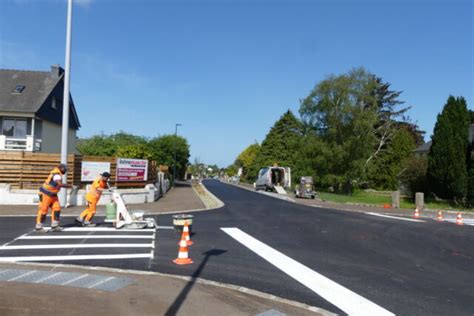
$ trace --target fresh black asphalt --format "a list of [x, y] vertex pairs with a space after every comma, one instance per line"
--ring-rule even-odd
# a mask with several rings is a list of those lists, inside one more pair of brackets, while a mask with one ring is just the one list
[[[194, 261], [193, 265], [177, 266], [171, 260], [177, 257], [179, 234], [172, 230], [158, 230], [153, 259], [92, 260], [88, 261], [64, 261], [65, 264], [94, 265], [126, 269], [147, 270], [197, 277], [242, 286], [320, 307], [336, 313], [345, 314], [337, 308], [282, 272], [223, 232], [220, 227], [236, 227], [264, 243], [397, 315], [474, 315], [474, 227], [435, 222], [429, 219], [422, 223], [402, 221], [363, 214], [309, 207], [269, 197], [215, 181], [205, 181], [206, 187], [226, 204], [223, 208], [194, 214], [192, 239], [194, 243], [189, 249], [189, 255]], [[13, 245], [45, 243], [34, 241], [11, 240], [24, 234], [31, 233], [33, 217], [3, 217], [0, 221], [0, 245], [9, 242]], [[83, 254], [140, 253], [145, 251], [137, 248], [123, 250], [122, 249], [76, 249], [16, 250], [0, 251], [0, 256], [53, 255]], [[162, 215], [157, 217], [159, 225], [172, 225], [171, 215]], [[117, 241], [97, 239], [93, 243], [132, 242], [149, 242], [149, 240]], [[70, 240], [52, 241], [48, 243], [78, 243], [91, 242], [84, 240]], [[73, 219], [64, 217], [63, 224]], [[102, 234], [97, 232], [87, 234]]]

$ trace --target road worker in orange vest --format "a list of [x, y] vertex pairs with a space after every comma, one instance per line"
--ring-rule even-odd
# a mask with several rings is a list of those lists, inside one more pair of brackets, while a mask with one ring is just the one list
[[54, 168], [39, 190], [39, 206], [37, 216], [35, 229], [38, 231], [45, 231], [43, 226], [50, 207], [52, 211], [51, 216], [51, 231], [60, 231], [63, 229], [59, 225], [61, 208], [57, 194], [58, 194], [61, 188], [72, 188], [72, 185], [64, 184], [62, 182], [62, 176], [66, 174], [67, 170], [67, 165], [63, 164], [59, 164], [56, 168]]
[[110, 177], [110, 173], [104, 171], [92, 184], [86, 196], [87, 204], [88, 207], [75, 219], [76, 223], [82, 226], [96, 226], [91, 221], [96, 212], [96, 207], [104, 190], [109, 189], [108, 181]]

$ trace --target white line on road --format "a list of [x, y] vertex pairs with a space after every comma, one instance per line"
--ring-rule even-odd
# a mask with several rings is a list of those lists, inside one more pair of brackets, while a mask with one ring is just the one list
[[0, 257], [0, 262], [11, 262], [34, 261], [59, 261], [82, 260], [103, 260], [126, 259], [151, 258], [152, 258], [152, 253], [144, 253], [142, 254], [126, 254], [104, 255], [80, 255], [58, 256], [34, 256], [12, 257]]
[[[122, 231], [129, 232], [153, 232], [156, 230], [154, 229], [126, 229], [124, 228], [118, 229], [111, 227], [66, 227], [62, 230], [65, 232], [73, 231], [75, 232], [98, 231], [107, 231], [124, 232]], [[51, 230], [51, 228], [49, 227], [45, 227], [43, 228], [47, 231]]]
[[32, 283], [40, 283], [52, 278], [53, 278], [62, 274], [64, 272], [59, 272], [49, 275], [46, 276], [42, 278], [37, 280], [34, 282]]
[[[463, 224], [466, 225], [474, 226], [474, 220], [472, 219], [463, 219]], [[456, 219], [445, 219], [443, 220], [451, 223], [456, 223]]]
[[84, 275], [80, 275], [61, 284], [63, 286], [74, 282], [87, 277], [89, 275], [87, 274], [82, 274]]
[[392, 216], [375, 213], [367, 212], [364, 214], [371, 215], [381, 217], [394, 219], [407, 221], [416, 222], [425, 222], [424, 220], [420, 220], [407, 218]]
[[154, 235], [148, 235], [59, 235], [53, 236], [49, 235], [33, 236], [24, 236], [17, 238], [20, 239], [25, 240], [25, 239], [29, 240], [52, 239], [154, 239]]
[[12, 278], [6, 281], [9, 282], [14, 281], [22, 278], [28, 275], [30, 275], [37, 272], [38, 271], [32, 270], [34, 271], [30, 271], [18, 276]]
[[237, 228], [220, 228], [226, 233], [269, 262], [334, 305], [343, 311], [350, 315], [362, 315], [366, 316], [373, 315], [394, 315], [393, 313], [355, 293], [324, 276], [310, 269], [304, 265], [261, 242]]
[[174, 226], [156, 226], [157, 229], [174, 229]]
[[35, 245], [16, 245], [6, 246], [0, 247], [0, 251], [3, 250], [14, 250], [35, 249], [61, 249], [84, 248], [153, 248], [155, 244], [151, 243], [125, 243], [121, 244], [117, 243], [99, 243], [95, 244], [57, 244]]
[[111, 280], [115, 279], [115, 277], [111, 276], [113, 277], [109, 277], [104, 280], [102, 280], [93, 284], [87, 288], [93, 288], [97, 286], [105, 283]]

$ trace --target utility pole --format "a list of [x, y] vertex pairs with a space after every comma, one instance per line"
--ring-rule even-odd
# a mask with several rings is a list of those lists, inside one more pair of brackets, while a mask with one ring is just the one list
[[176, 176], [176, 172], [177, 156], [176, 157], [177, 153], [177, 130], [178, 126], [180, 126], [183, 124], [176, 123], [175, 126], [175, 131], [174, 148], [174, 158], [173, 175], [173, 187], [175, 187]]
[[[65, 62], [64, 86], [63, 103], [62, 131], [61, 142], [61, 163], [62, 163], [67, 165], [68, 149], [68, 141], [69, 119], [69, 100], [70, 78], [70, 66], [71, 44], [72, 22], [72, 0], [68, 0], [67, 19], [66, 45]], [[62, 189], [60, 193], [60, 204], [65, 206], [67, 202], [67, 194], [66, 189]], [[65, 174], [62, 181], [65, 185], [67, 182], [67, 176]]]

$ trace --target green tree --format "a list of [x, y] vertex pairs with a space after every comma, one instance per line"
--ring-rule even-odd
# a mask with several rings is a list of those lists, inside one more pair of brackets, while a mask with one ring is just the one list
[[151, 156], [153, 160], [157, 161], [157, 163], [169, 166], [171, 171], [173, 170], [175, 153], [176, 151], [176, 166], [177, 178], [183, 178], [188, 165], [190, 154], [190, 149], [187, 141], [184, 137], [172, 135], [164, 135], [159, 137], [154, 138], [149, 141], [149, 145]]
[[467, 193], [468, 177], [466, 153], [468, 152], [469, 115], [465, 99], [461, 97], [456, 98], [450, 95], [442, 112], [438, 115], [432, 138], [432, 143], [428, 157], [428, 170], [427, 175], [431, 192], [443, 198], [452, 199], [456, 202], [459, 202], [466, 198]]
[[225, 174], [230, 177], [234, 176], [236, 175], [238, 170], [237, 165], [236, 167], [233, 163], [232, 165], [229, 165], [225, 170]]
[[147, 144], [133, 144], [131, 145], [127, 145], [119, 147], [116, 153], [117, 157], [122, 157], [138, 159], [152, 159], [153, 156], [148, 145], [147, 147]]
[[474, 206], [474, 166], [473, 143], [470, 143], [468, 147], [467, 155], [468, 167], [468, 176], [467, 195], [467, 206], [472, 207]]
[[248, 172], [252, 165], [260, 150], [260, 146], [258, 143], [254, 143], [246, 148], [239, 154], [234, 163], [234, 164], [237, 168], [241, 168], [243, 169], [243, 173], [241, 178], [242, 180], [246, 180], [248, 175]]
[[412, 156], [407, 159], [404, 165], [404, 169], [400, 172], [400, 180], [406, 190], [414, 199], [416, 192], [427, 192], [427, 175], [428, 161], [426, 157], [422, 156]]
[[273, 126], [262, 143], [260, 150], [258, 150], [255, 158], [249, 168], [248, 175], [248, 180], [254, 180], [256, 177], [259, 169], [266, 166], [275, 165], [283, 166], [292, 168], [294, 166], [296, 155], [297, 154], [299, 141], [303, 134], [303, 124], [294, 115], [290, 110], [287, 110]]
[[407, 162], [416, 146], [411, 131], [407, 128], [399, 128], [396, 132], [391, 140], [387, 145], [385, 150], [377, 157], [374, 160], [368, 169], [368, 179], [371, 184], [371, 186], [376, 188], [394, 190], [398, 188], [400, 175]]
[[118, 133], [110, 135], [95, 135], [90, 138], [84, 139], [80, 139], [76, 146], [79, 152], [84, 155], [109, 156], [117, 156], [119, 149], [124, 147], [131, 146], [146, 146], [148, 140], [144, 137], [128, 134], [122, 131], [118, 132]]
[[321, 138], [327, 146], [326, 155], [331, 160], [325, 164], [329, 169], [322, 171], [324, 182], [331, 183], [335, 189], [350, 192], [354, 184], [358, 185], [367, 181], [367, 170], [374, 159], [383, 153], [397, 130], [395, 122], [399, 119], [404, 120], [404, 114], [409, 108], [396, 109], [403, 102], [398, 100], [400, 92], [390, 90], [390, 85], [362, 68], [358, 68], [339, 76], [332, 75], [318, 84], [301, 103], [300, 112], [303, 122], [314, 130], [317, 136]]

